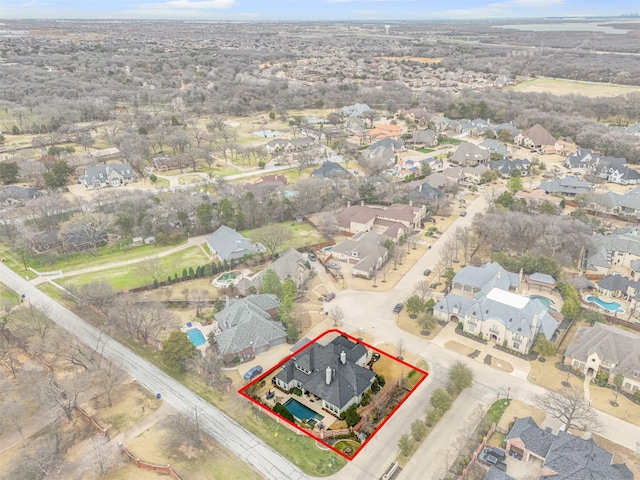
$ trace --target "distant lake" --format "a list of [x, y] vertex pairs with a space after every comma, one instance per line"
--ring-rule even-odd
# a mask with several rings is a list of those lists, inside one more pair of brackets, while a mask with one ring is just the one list
[[609, 34], [625, 34], [630, 31], [611, 27], [600, 23], [542, 23], [540, 24], [520, 24], [495, 26], [495, 28], [510, 29], [525, 31], [532, 31], [543, 32], [547, 31], [562, 32], [583, 31], [594, 32], [599, 32]]

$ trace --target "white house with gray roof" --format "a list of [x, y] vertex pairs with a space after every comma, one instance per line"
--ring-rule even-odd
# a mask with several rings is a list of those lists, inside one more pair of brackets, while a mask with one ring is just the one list
[[640, 221], [640, 187], [636, 187], [622, 194], [614, 192], [608, 191], [601, 194], [593, 195], [588, 206], [590, 210], [626, 217], [634, 217]]
[[278, 258], [265, 268], [251, 277], [244, 277], [237, 286], [245, 293], [252, 287], [259, 291], [261, 288], [264, 275], [268, 270], [274, 271], [282, 283], [289, 279], [293, 282], [297, 289], [301, 289], [305, 285], [309, 278], [310, 274], [310, 268], [308, 265], [308, 260], [299, 252], [292, 248], [288, 248], [279, 254]]
[[516, 418], [511, 429], [505, 438], [507, 451], [516, 453], [526, 462], [532, 457], [542, 460], [543, 466], [539, 480], [634, 480], [634, 475], [625, 464], [613, 464], [613, 454], [598, 446], [591, 438], [585, 439], [560, 430], [556, 436], [550, 429], [541, 429], [532, 417]]
[[585, 375], [594, 376], [599, 372], [605, 372], [608, 376], [609, 383], [613, 384], [614, 376], [620, 373], [623, 377], [622, 389], [630, 393], [634, 393], [640, 390], [640, 334], [631, 332], [601, 323], [596, 323], [591, 327], [579, 327], [564, 356], [564, 363], [571, 366]]
[[375, 379], [375, 372], [365, 367], [368, 355], [367, 349], [361, 344], [354, 342], [343, 336], [339, 336], [325, 346], [318, 343], [313, 343], [284, 364], [279, 372], [274, 376], [275, 385], [288, 392], [297, 387], [304, 393], [308, 392], [321, 400], [321, 407], [338, 417], [352, 405], [359, 405], [362, 400], [362, 396], [370, 389]]
[[280, 321], [276, 320], [276, 310], [280, 302], [275, 295], [267, 294], [250, 295], [245, 298], [232, 300], [223, 310], [215, 314], [215, 318], [222, 332], [215, 337], [218, 353], [227, 364], [237, 358], [241, 361], [252, 358], [256, 355], [267, 351], [271, 348], [286, 342], [286, 330]]
[[608, 274], [611, 267], [617, 267], [630, 268], [632, 260], [640, 260], [640, 226], [635, 225], [616, 230], [612, 233], [607, 235], [597, 234], [591, 239], [587, 254], [586, 263], [586, 269], [597, 273]]
[[558, 180], [552, 180], [541, 182], [538, 188], [542, 190], [547, 194], [558, 194], [566, 196], [572, 196], [589, 193], [592, 189], [592, 185], [588, 182], [573, 175], [570, 175]]
[[497, 263], [488, 263], [481, 267], [468, 266], [462, 269], [452, 280], [452, 291], [434, 305], [434, 315], [437, 319], [462, 323], [464, 331], [495, 342], [524, 354], [528, 353], [538, 333], [550, 340], [558, 327], [558, 322], [541, 302], [516, 293], [519, 289], [522, 276], [507, 271]]
[[254, 244], [235, 230], [223, 224], [210, 236], [205, 239], [212, 254], [222, 261], [228, 261], [240, 259], [247, 255], [260, 253], [264, 253], [266, 250], [264, 246], [258, 243]]
[[100, 189], [108, 187], [116, 187], [129, 184], [134, 181], [136, 177], [129, 163], [118, 164], [98, 165], [85, 168], [84, 172], [79, 178], [79, 183], [84, 184], [87, 189], [92, 190]]

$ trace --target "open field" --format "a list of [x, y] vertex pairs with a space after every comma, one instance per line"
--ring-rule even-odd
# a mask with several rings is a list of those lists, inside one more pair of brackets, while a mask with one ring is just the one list
[[[277, 250], [281, 251], [290, 248], [300, 248], [305, 246], [323, 242], [324, 238], [309, 225], [305, 223], [285, 222], [280, 225], [286, 226], [292, 234], [292, 237], [282, 246]], [[258, 241], [256, 237], [256, 233], [259, 229], [243, 230], [239, 233], [255, 242]]]
[[636, 92], [640, 92], [640, 87], [624, 85], [593, 82], [566, 80], [553, 78], [541, 77], [525, 81], [517, 85], [507, 88], [510, 90], [528, 93], [548, 93], [556, 95], [565, 95], [574, 94], [581, 95], [593, 98], [600, 97], [612, 97]]

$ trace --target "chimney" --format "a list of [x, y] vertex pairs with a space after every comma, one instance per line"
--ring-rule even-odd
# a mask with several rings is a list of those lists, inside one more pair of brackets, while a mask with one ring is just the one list
[[538, 322], [538, 313], [534, 313], [531, 325], [532, 336], [535, 336], [537, 332]]
[[330, 366], [327, 366], [327, 368], [325, 374], [325, 381], [327, 385], [329, 385], [331, 384], [332, 376], [332, 370]]
[[340, 360], [343, 365], [347, 364], [346, 363], [346, 354], [343, 350], [340, 354]]
[[420, 184], [419, 188], [419, 192], [422, 192], [423, 186], [425, 184]]

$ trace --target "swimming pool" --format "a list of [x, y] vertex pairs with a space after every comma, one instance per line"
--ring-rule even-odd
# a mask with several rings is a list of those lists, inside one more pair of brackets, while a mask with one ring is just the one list
[[555, 303], [553, 300], [547, 297], [542, 296], [538, 295], [531, 295], [529, 298], [538, 300], [541, 303], [548, 309]]
[[237, 270], [226, 272], [215, 278], [212, 283], [215, 286], [219, 288], [223, 288], [233, 283], [236, 278], [241, 274], [241, 271]]
[[610, 312], [617, 313], [624, 313], [624, 309], [621, 308], [621, 304], [617, 302], [606, 302], [602, 300], [596, 296], [590, 295], [586, 297], [586, 301], [596, 304], [602, 308]]
[[291, 398], [285, 402], [284, 405], [291, 414], [299, 421], [306, 420], [309, 425], [314, 425], [322, 421], [324, 417], [322, 415], [318, 414], [306, 406], [299, 402], [293, 398]]
[[191, 328], [193, 329], [188, 329], [186, 332], [189, 339], [193, 345], [197, 347], [205, 344], [206, 340], [202, 332], [197, 328]]

